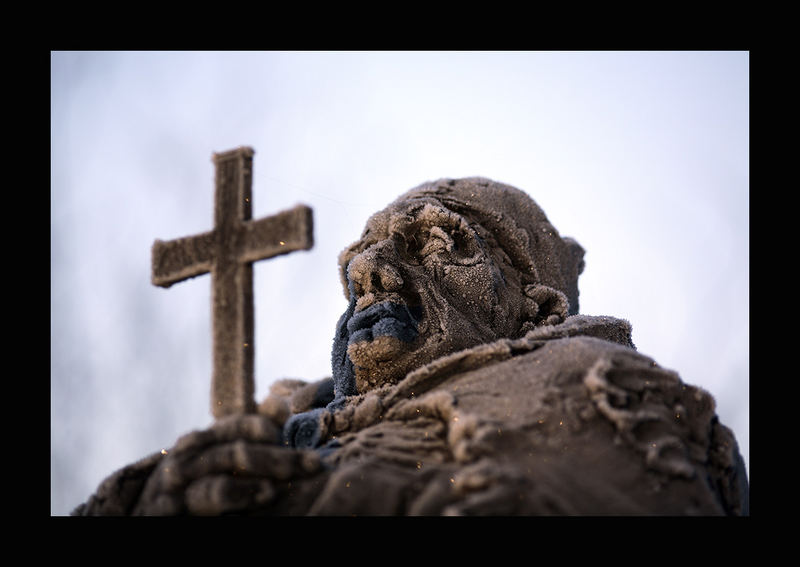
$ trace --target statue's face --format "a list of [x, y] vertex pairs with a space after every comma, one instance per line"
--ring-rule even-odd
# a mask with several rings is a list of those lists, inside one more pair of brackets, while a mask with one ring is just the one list
[[491, 233], [468, 219], [445, 208], [434, 199], [418, 198], [394, 204], [371, 218], [360, 240], [343, 253], [342, 259], [351, 292], [355, 297], [355, 310], [342, 319], [347, 328], [347, 353], [353, 364], [358, 393], [389, 383], [396, 383], [409, 372], [444, 355], [479, 344], [514, 335], [522, 323], [519, 275], [502, 249], [495, 244]]

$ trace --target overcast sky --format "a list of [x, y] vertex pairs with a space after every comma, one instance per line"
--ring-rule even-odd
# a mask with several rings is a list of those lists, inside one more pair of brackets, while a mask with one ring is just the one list
[[337, 274], [337, 253], [358, 237], [367, 218], [403, 192], [429, 179], [481, 175], [518, 187], [534, 197], [561, 234], [576, 238], [588, 252], [580, 284], [582, 313], [628, 318], [638, 350], [714, 395], [722, 422], [734, 430], [749, 469], [749, 53], [739, 52], [55, 52], [51, 59], [51, 514], [67, 514], [115, 470], [174, 443], [180, 435], [212, 423], [209, 394], [211, 371], [210, 276], [202, 276], [165, 289], [150, 285], [151, 243], [212, 230], [214, 197], [212, 153], [246, 145], [254, 148], [253, 214], [258, 219], [303, 202], [314, 209], [315, 248], [255, 264], [257, 400], [264, 398], [273, 380], [292, 376], [312, 381], [330, 374], [330, 351], [336, 321], [347, 306]]

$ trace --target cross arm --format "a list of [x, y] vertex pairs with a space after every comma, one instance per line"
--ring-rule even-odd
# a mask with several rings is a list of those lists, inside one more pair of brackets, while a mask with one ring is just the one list
[[194, 236], [176, 239], [168, 241], [156, 240], [152, 247], [152, 284], [166, 288], [186, 279], [206, 273], [211, 271], [214, 251], [214, 233], [211, 231]]
[[313, 247], [313, 216], [311, 207], [303, 205], [298, 205], [293, 208], [269, 217], [244, 223], [242, 227], [245, 245], [242, 251], [241, 261], [252, 262], [300, 250], [307, 250]]

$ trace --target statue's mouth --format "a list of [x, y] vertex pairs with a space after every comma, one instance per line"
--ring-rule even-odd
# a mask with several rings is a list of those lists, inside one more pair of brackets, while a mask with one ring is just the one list
[[418, 325], [422, 315], [422, 307], [418, 305], [409, 305], [393, 301], [386, 301], [374, 304], [361, 311], [354, 313], [347, 323], [347, 328], [349, 335], [348, 344], [364, 341], [371, 341], [377, 337], [388, 336], [396, 338], [404, 342], [413, 342], [419, 335]]

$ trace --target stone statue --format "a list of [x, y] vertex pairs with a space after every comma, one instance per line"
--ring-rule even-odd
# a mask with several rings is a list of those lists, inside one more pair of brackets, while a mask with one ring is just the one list
[[278, 381], [253, 415], [221, 417], [209, 429], [186, 434], [165, 454], [157, 453], [112, 474], [74, 515], [282, 514], [343, 515], [749, 515], [749, 486], [734, 434], [717, 419], [713, 397], [635, 350], [630, 323], [617, 318], [579, 315], [578, 278], [584, 266], [584, 249], [574, 240], [560, 236], [534, 201], [515, 188], [481, 178], [439, 180], [416, 187], [370, 218], [360, 239], [340, 254], [342, 283], [349, 305], [336, 328], [332, 357], [332, 378], [310, 383], [298, 380]]

